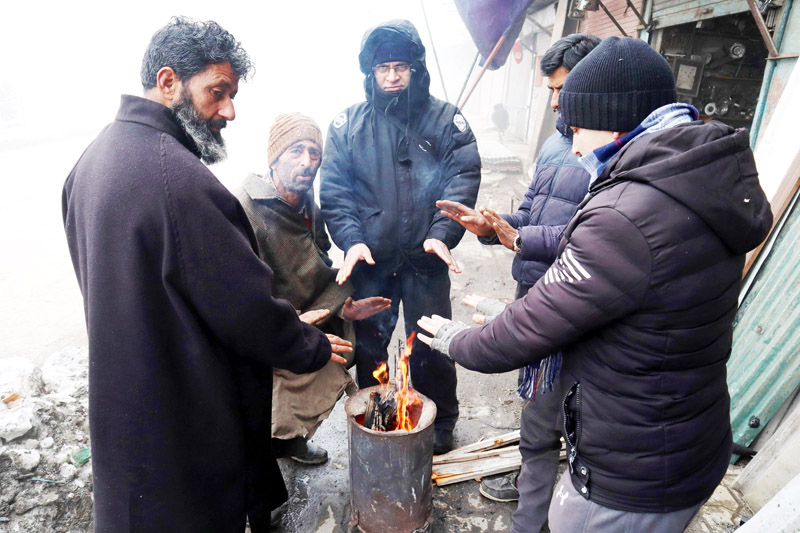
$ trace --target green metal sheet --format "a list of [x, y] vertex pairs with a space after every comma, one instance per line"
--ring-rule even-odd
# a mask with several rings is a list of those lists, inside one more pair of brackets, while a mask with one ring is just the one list
[[[728, 367], [728, 384], [731, 397], [731, 422], [734, 442], [748, 446], [800, 382], [800, 248], [796, 244], [800, 239], [800, 202], [795, 201], [787, 213], [767, 257], [756, 274], [734, 320], [733, 345]], [[751, 427], [751, 419], [759, 421], [757, 427]]]
[[664, 28], [676, 25], [743, 12], [749, 10], [746, 0], [655, 0], [653, 7], [653, 20], [657, 28]]

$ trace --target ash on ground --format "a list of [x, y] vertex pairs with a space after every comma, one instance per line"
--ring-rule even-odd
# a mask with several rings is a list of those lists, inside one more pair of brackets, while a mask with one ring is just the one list
[[47, 359], [40, 368], [26, 359], [18, 358], [4, 360], [0, 373], [0, 487], [0, 531], [10, 533], [43, 531], [61, 533], [80, 533], [92, 531], [92, 471], [89, 447], [88, 398], [88, 351], [86, 347], [64, 349]]

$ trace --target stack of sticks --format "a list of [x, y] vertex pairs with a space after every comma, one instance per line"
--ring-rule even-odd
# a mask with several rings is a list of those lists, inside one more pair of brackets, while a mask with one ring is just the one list
[[[478, 479], [485, 476], [507, 472], [519, 469], [521, 465], [521, 456], [519, 450], [519, 445], [511, 445], [520, 441], [520, 430], [512, 432], [492, 438], [485, 439], [438, 456], [434, 456], [432, 478], [434, 485], [442, 486], [473, 479]], [[565, 459], [565, 454], [562, 441], [561, 461]]]
[[368, 400], [364, 421], [364, 426], [370, 429], [378, 431], [390, 431], [396, 428], [397, 406], [394, 394], [394, 388], [387, 386], [382, 386], [380, 392], [372, 392]]

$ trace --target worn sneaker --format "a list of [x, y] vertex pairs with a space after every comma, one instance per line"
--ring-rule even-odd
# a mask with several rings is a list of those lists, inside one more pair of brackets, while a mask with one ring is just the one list
[[452, 430], [435, 430], [434, 434], [433, 455], [440, 455], [448, 452], [453, 449], [453, 439]]
[[481, 482], [479, 490], [482, 495], [489, 499], [500, 502], [509, 502], [519, 500], [519, 491], [517, 487], [517, 482], [518, 472], [514, 472], [501, 477], [492, 479], [485, 479]]
[[301, 454], [291, 456], [292, 460], [305, 464], [314, 465], [318, 465], [327, 462], [328, 458], [328, 454], [326, 450], [321, 447], [317, 446], [310, 442], [306, 442], [306, 451]]

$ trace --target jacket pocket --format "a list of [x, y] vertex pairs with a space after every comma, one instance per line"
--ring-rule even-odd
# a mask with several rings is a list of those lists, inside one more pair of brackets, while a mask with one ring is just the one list
[[382, 209], [363, 205], [359, 205], [357, 209], [358, 216], [361, 224], [361, 229], [364, 240], [372, 252], [374, 256], [378, 251], [384, 239], [382, 233], [386, 231], [384, 218]]

